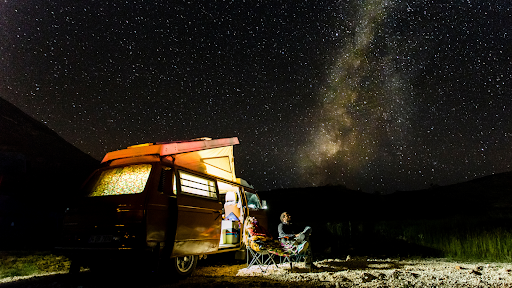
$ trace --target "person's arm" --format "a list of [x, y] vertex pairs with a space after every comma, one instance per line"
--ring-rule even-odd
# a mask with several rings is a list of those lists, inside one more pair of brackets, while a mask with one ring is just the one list
[[280, 238], [285, 237], [289, 237], [293, 238], [297, 236], [296, 235], [292, 233], [286, 233], [290, 231], [285, 231], [287, 227], [284, 226], [288, 226], [281, 223], [278, 226], [278, 230], [279, 236]]

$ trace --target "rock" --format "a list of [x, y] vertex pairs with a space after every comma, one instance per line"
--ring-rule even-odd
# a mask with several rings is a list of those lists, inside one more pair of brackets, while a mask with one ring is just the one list
[[396, 270], [392, 272], [390, 276], [390, 278], [395, 279], [400, 279], [402, 274], [402, 272], [397, 270]]
[[375, 276], [371, 274], [367, 273], [363, 273], [362, 277], [360, 278], [362, 278], [362, 282], [365, 283], [370, 282], [378, 278], [378, 277]]

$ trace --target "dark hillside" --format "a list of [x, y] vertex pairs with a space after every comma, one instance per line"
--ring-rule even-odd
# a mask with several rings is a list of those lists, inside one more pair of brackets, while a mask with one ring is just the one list
[[374, 219], [379, 220], [410, 219], [433, 219], [456, 216], [473, 215], [477, 213], [496, 213], [497, 211], [512, 210], [512, 171], [484, 177], [462, 183], [445, 186], [436, 186], [429, 189], [413, 191], [399, 191], [386, 195], [371, 194], [348, 189], [342, 186], [331, 186], [300, 188], [281, 189], [259, 192], [261, 198], [267, 200], [271, 219], [278, 221], [280, 212], [289, 211], [295, 215], [296, 221], [341, 220], [367, 220]]
[[394, 193], [385, 197], [387, 207], [393, 207], [393, 211], [398, 212], [396, 217], [403, 213], [407, 213], [411, 218], [437, 218], [458, 216], [465, 217], [488, 215], [494, 215], [508, 211], [512, 212], [512, 172], [504, 172], [453, 185], [433, 187], [430, 189], [414, 191], [403, 191]]
[[25, 233], [34, 234], [38, 232], [46, 234], [58, 224], [59, 213], [63, 208], [76, 194], [81, 184], [99, 163], [98, 161], [72, 145], [42, 123], [35, 120], [10, 103], [0, 98], [0, 241], [18, 241]]
[[99, 162], [63, 139], [55, 132], [29, 116], [13, 105], [0, 98], [0, 194], [15, 197], [56, 198], [63, 197], [67, 198], [73, 194], [73, 189], [80, 185], [98, 164]]

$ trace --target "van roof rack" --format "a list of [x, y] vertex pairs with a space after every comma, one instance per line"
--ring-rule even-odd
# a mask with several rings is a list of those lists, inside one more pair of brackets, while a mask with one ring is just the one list
[[110, 152], [106, 154], [102, 161], [102, 163], [117, 159], [149, 155], [155, 155], [166, 156], [176, 154], [210, 149], [236, 145], [240, 143], [237, 137], [215, 139], [204, 137], [183, 141], [148, 143], [131, 146], [125, 149]]

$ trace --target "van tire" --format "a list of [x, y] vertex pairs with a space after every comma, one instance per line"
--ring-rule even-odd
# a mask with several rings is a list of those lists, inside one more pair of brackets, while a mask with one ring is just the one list
[[194, 270], [197, 264], [198, 260], [198, 256], [196, 255], [188, 255], [186, 256], [180, 257], [176, 257], [172, 259], [171, 258], [173, 265], [174, 269], [178, 276], [184, 278], [190, 276]]

